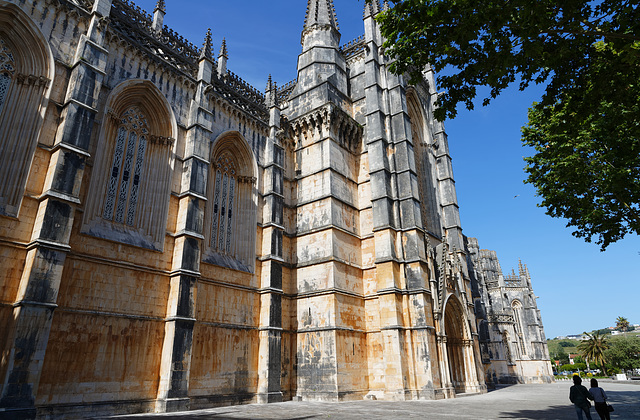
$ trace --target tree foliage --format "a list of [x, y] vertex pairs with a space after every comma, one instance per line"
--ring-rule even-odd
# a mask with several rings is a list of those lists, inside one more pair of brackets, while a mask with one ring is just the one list
[[620, 331], [628, 331], [629, 329], [630, 324], [627, 318], [620, 316], [616, 318], [616, 329]]
[[568, 364], [562, 364], [559, 368], [560, 372], [564, 371], [568, 371], [570, 372], [579, 370], [583, 371], [587, 369], [587, 365], [584, 363], [577, 363], [577, 362], [573, 364], [566, 363]]
[[558, 349], [557, 350], [552, 352], [550, 356], [552, 360], [557, 360], [559, 361], [561, 365], [568, 364], [569, 364], [570, 361], [569, 356], [566, 352], [563, 347], [558, 347]]
[[574, 340], [562, 340], [558, 342], [558, 345], [562, 347], [575, 347], [579, 344], [578, 341]]
[[615, 337], [610, 340], [610, 347], [605, 353], [608, 363], [621, 369], [626, 370], [640, 368], [640, 337], [634, 336], [626, 336], [624, 337]]
[[572, 0], [560, 2], [550, 0], [393, 0], [394, 7], [376, 17], [381, 24], [387, 54], [396, 59], [391, 71], [409, 74], [414, 81], [421, 78], [423, 69], [429, 65], [436, 71], [438, 85], [443, 91], [437, 100], [436, 118], [455, 117], [459, 103], [472, 110], [479, 86], [488, 86], [489, 92], [482, 102], [486, 105], [512, 83], [518, 82], [521, 90], [534, 83], [546, 83], [546, 90], [541, 100], [530, 109], [528, 125], [523, 129], [523, 142], [535, 149], [535, 155], [526, 159], [527, 181], [535, 186], [549, 215], [568, 219], [568, 225], [575, 229], [573, 234], [588, 241], [595, 239], [602, 249], [630, 233], [640, 234], [640, 7], [636, 1], [606, 0], [595, 2]]
[[557, 356], [557, 360], [559, 360], [561, 364], [569, 364], [570, 358], [569, 359], [569, 354], [563, 349], [565, 348], [560, 347], [560, 348], [556, 355]]
[[593, 363], [603, 368], [603, 372], [606, 376], [606, 370], [605, 366], [606, 360], [605, 352], [609, 347], [609, 342], [606, 337], [597, 333], [589, 334], [591, 333], [584, 332], [588, 339], [579, 344], [578, 349], [581, 356], [589, 363]]

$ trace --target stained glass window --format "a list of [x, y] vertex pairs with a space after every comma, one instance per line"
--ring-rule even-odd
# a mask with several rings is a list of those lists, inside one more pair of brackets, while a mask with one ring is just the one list
[[142, 171], [147, 143], [148, 129], [146, 118], [137, 107], [131, 107], [121, 117], [117, 135], [110, 175], [107, 185], [107, 192], [103, 215], [105, 219], [133, 226], [134, 222]]

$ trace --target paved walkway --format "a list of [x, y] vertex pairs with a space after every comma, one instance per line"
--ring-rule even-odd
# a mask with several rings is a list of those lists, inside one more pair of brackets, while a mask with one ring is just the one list
[[[520, 385], [501, 387], [484, 395], [476, 395], [448, 400], [393, 402], [363, 400], [363, 401], [333, 403], [313, 402], [289, 402], [261, 405], [255, 404], [167, 414], [146, 414], [114, 417], [120, 420], [126, 419], [133, 420], [147, 419], [162, 420], [194, 419], [198, 420], [247, 419], [280, 419], [295, 420], [318, 419], [348, 419], [352, 420], [377, 419], [393, 420], [406, 419], [555, 419], [577, 419], [576, 414], [568, 399], [571, 382], [558, 382], [553, 384], [537, 385]], [[640, 381], [628, 382], [603, 382], [599, 384], [604, 388], [615, 411], [612, 415], [612, 419], [640, 419]], [[599, 418], [592, 407], [591, 412], [594, 420]]]

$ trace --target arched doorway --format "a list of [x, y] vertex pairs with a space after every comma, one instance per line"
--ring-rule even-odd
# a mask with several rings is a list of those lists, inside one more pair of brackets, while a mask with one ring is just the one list
[[466, 392], [466, 377], [464, 343], [465, 343], [464, 324], [464, 317], [459, 303], [456, 299], [450, 298], [446, 305], [444, 321], [447, 347], [447, 356], [451, 381], [456, 393], [462, 392]]

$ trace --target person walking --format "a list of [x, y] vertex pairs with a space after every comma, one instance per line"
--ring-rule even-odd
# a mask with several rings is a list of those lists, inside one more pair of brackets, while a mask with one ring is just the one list
[[586, 420], [592, 420], [590, 413], [590, 409], [591, 405], [589, 399], [593, 400], [593, 396], [589, 392], [581, 383], [583, 383], [579, 375], [574, 375], [573, 378], [574, 385], [570, 389], [569, 399], [574, 405], [576, 410], [577, 416], [579, 420], [583, 420], [583, 411], [586, 415]]
[[594, 403], [596, 412], [597, 412], [601, 420], [610, 420], [610, 416], [606, 402], [607, 398], [605, 391], [600, 387], [598, 385], [598, 381], [593, 377], [590, 382], [591, 387], [588, 392], [593, 396]]

